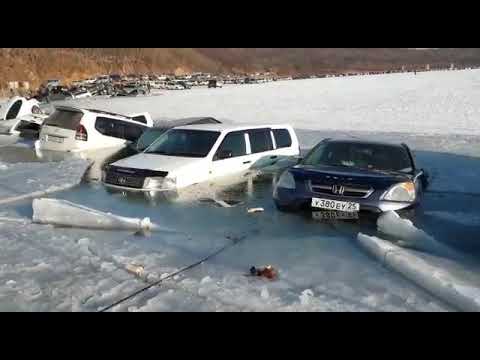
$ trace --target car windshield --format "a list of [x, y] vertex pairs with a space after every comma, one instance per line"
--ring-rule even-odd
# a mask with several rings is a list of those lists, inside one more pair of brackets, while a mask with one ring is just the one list
[[305, 158], [302, 163], [305, 165], [317, 166], [321, 165], [347, 167], [374, 171], [399, 172], [410, 173], [413, 169], [411, 160], [405, 148], [391, 145], [347, 142], [327, 142], [319, 145], [310, 152]]
[[167, 128], [154, 128], [148, 130], [144, 132], [140, 138], [138, 140], [137, 144], [137, 148], [139, 151], [143, 151], [147, 148], [165, 132], [169, 129]]
[[189, 157], [206, 157], [220, 135], [220, 132], [195, 130], [173, 129], [163, 134], [145, 151], [146, 153], [159, 154], [170, 156]]

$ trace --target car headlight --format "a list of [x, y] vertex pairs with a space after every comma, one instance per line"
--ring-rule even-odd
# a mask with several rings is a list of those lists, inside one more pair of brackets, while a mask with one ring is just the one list
[[177, 181], [176, 177], [166, 177], [165, 179], [164, 177], [164, 181], [163, 185], [164, 189], [171, 190], [172, 190], [176, 189], [177, 185]]
[[162, 177], [147, 177], [145, 180], [144, 184], [144, 188], [146, 189], [155, 190], [168, 190], [175, 189], [176, 187], [176, 178]]
[[413, 182], [403, 182], [393, 186], [387, 191], [383, 197], [383, 200], [403, 202], [414, 202], [416, 195], [415, 186]]
[[293, 176], [289, 171], [285, 171], [280, 177], [276, 185], [277, 188], [294, 189], [296, 188], [295, 180]]

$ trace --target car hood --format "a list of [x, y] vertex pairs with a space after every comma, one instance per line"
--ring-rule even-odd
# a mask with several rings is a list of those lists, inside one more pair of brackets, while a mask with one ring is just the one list
[[327, 184], [350, 183], [362, 185], [368, 185], [376, 187], [384, 187], [389, 186], [395, 183], [412, 180], [412, 175], [399, 173], [391, 173], [358, 169], [344, 167], [326, 166], [316, 166], [298, 165], [290, 169], [296, 179], [303, 180], [316, 180]]
[[197, 165], [202, 163], [203, 158], [193, 158], [170, 156], [155, 154], [150, 154], [142, 153], [118, 161], [112, 164], [113, 166], [129, 168], [170, 172], [175, 171], [185, 167]]

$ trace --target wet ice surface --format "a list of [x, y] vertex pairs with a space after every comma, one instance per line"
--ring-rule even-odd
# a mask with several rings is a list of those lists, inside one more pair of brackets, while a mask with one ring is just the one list
[[[246, 235], [245, 240], [206, 263], [174, 279], [166, 281], [162, 287], [149, 290], [114, 310], [147, 311], [223, 311], [342, 310], [361, 311], [446, 310], [445, 306], [399, 276], [385, 269], [362, 252], [355, 244], [356, 227], [318, 223], [304, 216], [279, 213], [274, 208], [270, 198], [270, 182], [261, 181], [257, 183], [241, 185], [228, 193], [230, 197], [245, 201], [244, 205], [228, 208], [216, 207], [204, 202], [184, 203], [161, 201], [157, 204], [139, 197], [125, 197], [121, 192], [113, 195], [100, 186], [85, 184], [71, 191], [56, 194], [55, 198], [62, 198], [82, 204], [100, 204], [99, 209], [114, 211], [125, 216], [150, 217], [154, 222], [168, 226], [174, 223], [181, 233], [153, 233], [149, 236], [139, 236], [129, 232], [70, 229], [25, 223], [18, 232], [18, 224], [3, 222], [0, 247], [7, 250], [1, 254], [0, 291], [3, 306], [21, 310], [33, 310], [94, 311], [141, 287], [147, 281], [151, 281], [198, 260], [231, 241], [227, 237]], [[272, 263], [280, 272], [279, 281], [271, 282], [245, 276], [250, 266]], [[31, 219], [31, 207], [27, 202], [8, 209], [4, 215], [21, 219]], [[131, 263], [145, 266], [145, 279], [138, 279], [125, 268]], [[246, 215], [247, 205], [264, 207], [264, 213]], [[374, 231], [374, 223], [361, 227]]]
[[[113, 310], [126, 311], [442, 311], [451, 308], [367, 255], [355, 242], [358, 232], [385, 238], [385, 233], [379, 234], [375, 220], [364, 218], [358, 223], [313, 221], [307, 214], [286, 214], [277, 211], [271, 199], [271, 179], [267, 178], [221, 191], [194, 192], [179, 202], [108, 191], [98, 183], [83, 182], [80, 186], [47, 196], [63, 199], [102, 211], [135, 218], [149, 217], [153, 222], [178, 232], [154, 232], [146, 236], [127, 231], [100, 231], [31, 224], [32, 214], [31, 200], [0, 207], [0, 310], [95, 311], [142, 287], [206, 256], [240, 236], [247, 236], [243, 241], [203, 264], [139, 295]], [[480, 138], [474, 115], [478, 112], [479, 72], [454, 72], [443, 74], [422, 74], [413, 81], [393, 76], [398, 82], [382, 82], [382, 77], [316, 80], [225, 88], [212, 95], [211, 90], [197, 89], [187, 92], [165, 92], [162, 96], [127, 99], [87, 99], [75, 103], [121, 112], [150, 111], [154, 117], [171, 118], [198, 115], [209, 115], [243, 121], [292, 123], [296, 129], [304, 152], [324, 137], [355, 137], [408, 143], [414, 149], [419, 164], [430, 172], [433, 183], [412, 223], [430, 239], [418, 252], [462, 264], [478, 275], [480, 253], [478, 192]], [[13, 144], [11, 138], [0, 138], [0, 185], [21, 187], [27, 180], [23, 174], [25, 167], [55, 166], [63, 158], [49, 156], [39, 159], [27, 143]], [[271, 282], [245, 276], [251, 265], [259, 266], [272, 263], [280, 272], [279, 281]], [[211, 201], [194, 201], [214, 194], [218, 200], [241, 200], [240, 205], [225, 209]], [[141, 278], [130, 272], [131, 267], [145, 267]], [[55, 180], [48, 177], [48, 171], [37, 171], [47, 184]], [[264, 207], [263, 213], [247, 214], [247, 208]], [[3, 171], [9, 179], [1, 182]]]

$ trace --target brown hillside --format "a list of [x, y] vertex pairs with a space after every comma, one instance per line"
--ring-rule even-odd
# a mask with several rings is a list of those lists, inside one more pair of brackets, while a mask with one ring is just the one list
[[30, 81], [34, 86], [49, 78], [60, 78], [65, 82], [108, 73], [142, 73], [157, 72], [180, 73], [193, 71], [224, 72], [234, 72], [238, 73], [269, 70], [282, 74], [293, 74], [331, 73], [347, 71], [386, 70], [406, 66], [412, 68], [426, 65], [447, 67], [451, 62], [465, 66], [480, 65], [480, 49], [458, 49], [421, 50], [390, 48], [210, 48], [36, 48], [2, 48], [0, 52], [0, 83], [3, 87], [8, 80]]

